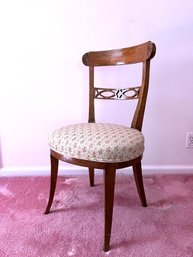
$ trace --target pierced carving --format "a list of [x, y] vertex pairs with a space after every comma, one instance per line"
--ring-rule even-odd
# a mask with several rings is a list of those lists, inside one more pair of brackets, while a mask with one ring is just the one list
[[141, 87], [133, 87], [131, 88], [122, 89], [104, 88], [95, 88], [95, 98], [98, 99], [118, 100], [125, 100], [138, 99], [140, 88]]

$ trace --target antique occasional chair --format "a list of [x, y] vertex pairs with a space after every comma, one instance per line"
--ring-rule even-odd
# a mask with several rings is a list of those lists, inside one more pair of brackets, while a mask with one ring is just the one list
[[[145, 43], [131, 47], [113, 50], [101, 51], [96, 51], [85, 53], [82, 58], [83, 64], [89, 67], [89, 114], [88, 123], [84, 123], [65, 126], [54, 131], [49, 138], [51, 165], [50, 194], [45, 214], [49, 213], [53, 200], [56, 186], [58, 170], [58, 164], [59, 160], [73, 164], [88, 167], [89, 172], [90, 186], [94, 186], [94, 169], [104, 169], [104, 175], [104, 252], [109, 251], [111, 233], [113, 209], [115, 180], [116, 169], [132, 166], [136, 185], [138, 193], [142, 206], [147, 206], [143, 183], [141, 163], [144, 149], [144, 137], [141, 132], [148, 90], [150, 66], [150, 60], [154, 57], [156, 50], [155, 44], [150, 41]], [[95, 87], [94, 82], [94, 75], [95, 67], [102, 66], [133, 65], [131, 64], [141, 63], [141, 81], [139, 85], [125, 88], [115, 88]], [[116, 124], [104, 123], [95, 123], [95, 108], [94, 110], [95, 99], [114, 100], [136, 100], [137, 102], [132, 121], [130, 126], [125, 126]]]

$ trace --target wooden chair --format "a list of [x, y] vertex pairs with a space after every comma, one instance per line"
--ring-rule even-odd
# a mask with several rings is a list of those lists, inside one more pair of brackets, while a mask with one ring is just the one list
[[[90, 186], [94, 186], [94, 169], [104, 169], [104, 210], [105, 214], [104, 225], [104, 251], [109, 251], [111, 233], [113, 209], [115, 180], [116, 169], [132, 166], [136, 185], [138, 193], [142, 206], [147, 206], [143, 183], [142, 174], [141, 161], [144, 149], [144, 138], [141, 132], [148, 90], [150, 66], [150, 60], [154, 57], [156, 50], [155, 44], [150, 41], [136, 46], [114, 50], [89, 52], [83, 55], [82, 62], [89, 67], [89, 116], [88, 123], [76, 124], [63, 127], [54, 131], [49, 139], [51, 162], [51, 171], [50, 194], [45, 214], [49, 213], [53, 200], [56, 186], [58, 170], [58, 164], [59, 160], [73, 164], [88, 167], [89, 169]], [[94, 86], [94, 68], [97, 66], [109, 66], [135, 64], [142, 63], [142, 80], [139, 86], [127, 88], [101, 88]], [[115, 124], [103, 123], [95, 123], [94, 99], [115, 100], [126, 100], [137, 99], [136, 109], [130, 127]]]

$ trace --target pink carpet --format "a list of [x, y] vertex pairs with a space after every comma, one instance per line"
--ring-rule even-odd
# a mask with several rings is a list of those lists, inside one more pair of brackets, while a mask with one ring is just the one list
[[148, 204], [148, 208], [141, 208], [134, 182], [132, 177], [124, 175], [118, 175], [116, 185], [111, 246], [110, 252], [106, 253], [102, 252], [103, 244], [103, 191], [102, 176], [96, 176], [96, 185], [93, 189], [89, 186], [88, 177], [84, 176], [70, 177], [59, 177], [54, 203], [52, 208], [53, 212], [47, 215], [43, 214], [47, 202], [48, 194], [49, 177], [43, 177], [5, 178], [0, 178], [0, 257], [63, 257], [68, 256], [87, 257], [100, 257], [104, 256], [115, 257], [124, 257], [128, 256], [143, 257], [193, 257], [193, 176], [168, 175], [162, 176], [161, 175], [145, 177], [144, 182]]

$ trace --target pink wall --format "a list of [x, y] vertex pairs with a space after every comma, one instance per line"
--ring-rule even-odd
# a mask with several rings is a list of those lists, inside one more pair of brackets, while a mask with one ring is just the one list
[[[193, 39], [193, 0], [170, 0], [156, 1], [152, 0], [142, 1], [114, 0], [50, 1], [41, 0], [29, 1], [17, 1], [4, 1], [0, 5], [0, 32], [1, 38], [0, 57], [0, 83], [1, 87], [0, 100], [0, 120], [1, 166], [5, 168], [10, 167], [37, 167], [49, 164], [49, 150], [47, 146], [47, 136], [54, 128], [70, 123], [87, 121], [87, 69], [81, 64], [81, 56], [85, 51], [124, 47], [150, 40], [155, 42], [157, 46], [157, 54], [152, 64], [149, 96], [143, 130], [146, 137], [146, 150], [143, 163], [147, 165], [193, 165], [193, 149], [185, 149], [185, 142], [186, 132], [193, 132], [193, 53], [192, 49]], [[107, 115], [111, 122], [117, 116], [117, 122], [126, 123], [128, 118], [124, 107], [120, 105], [121, 110], [115, 109], [115, 114], [102, 113], [101, 106], [98, 105], [99, 117], [103, 122]]]

